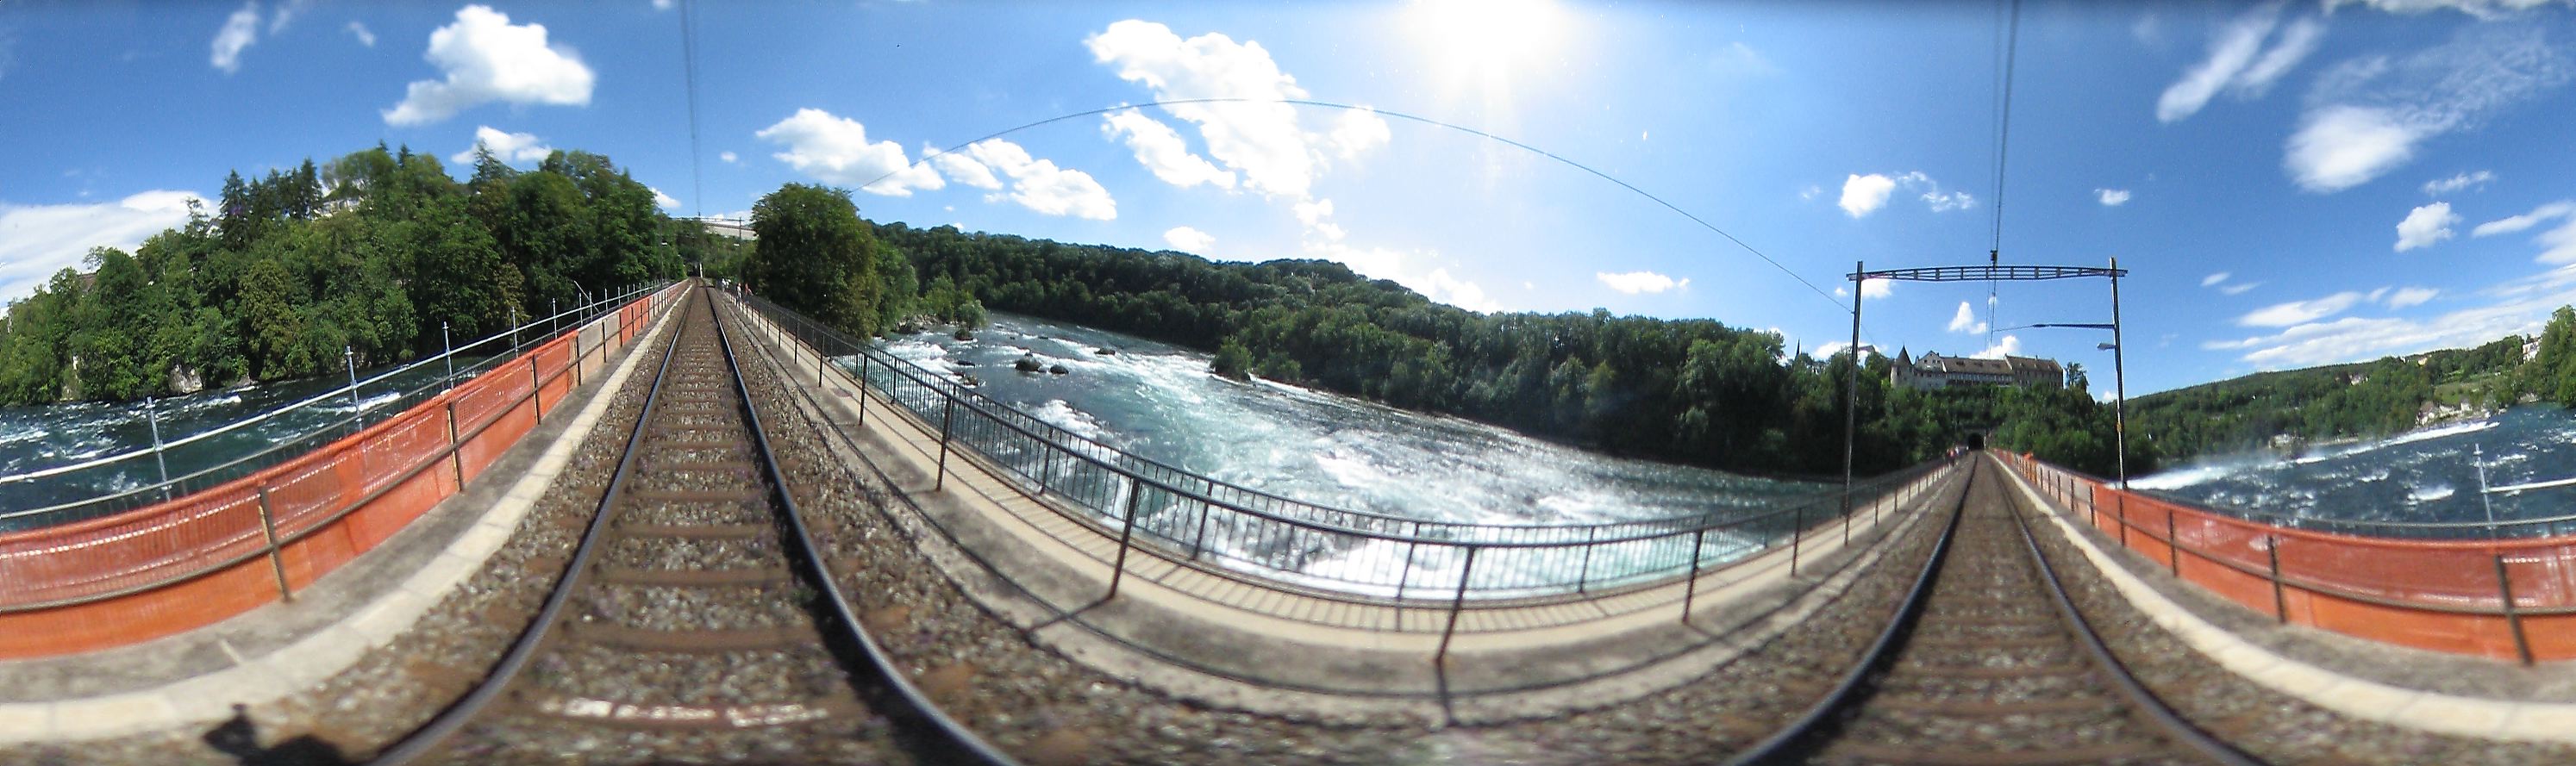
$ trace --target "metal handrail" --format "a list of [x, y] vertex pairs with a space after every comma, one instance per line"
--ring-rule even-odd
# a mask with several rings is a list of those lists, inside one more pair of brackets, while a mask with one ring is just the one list
[[[1233, 562], [1293, 584], [1349, 594], [1388, 590], [1400, 602], [1408, 591], [1462, 605], [1470, 592], [1492, 598], [1612, 592], [1707, 571], [1704, 564], [1731, 562], [1752, 551], [1788, 548], [1794, 573], [1804, 541], [1840, 520], [1847, 536], [1854, 516], [1882, 517], [1890, 499], [1945, 463], [1937, 461], [1872, 479], [1847, 498], [1840, 489], [1774, 498], [1732, 513], [1722, 510], [1651, 519], [1565, 525], [1450, 522], [1335, 509], [1253, 491], [1137, 456], [1054, 425], [757, 297], [743, 296], [743, 304], [787, 336], [797, 357], [811, 353], [818, 377], [826, 367], [894, 403], [894, 410], [939, 439], [939, 481], [944, 484], [951, 443], [960, 443], [992, 464], [996, 474], [1036, 484], [1036, 493], [1064, 497], [1057, 512], [1120, 540], [1114, 571], [1123, 574], [1125, 554], [1138, 537], [1165, 542], [1179, 560]], [[825, 358], [854, 356], [859, 364], [826, 364]], [[1383, 544], [1374, 557], [1353, 555], [1365, 547]], [[1330, 561], [1340, 564], [1319, 571], [1312, 565]]]
[[[314, 395], [279, 408], [257, 414], [178, 439], [74, 463], [0, 476], [0, 485], [31, 481], [156, 455], [324, 404], [355, 397], [367, 387], [434, 363], [451, 361], [477, 348], [509, 337], [509, 350], [469, 363], [461, 373], [479, 374], [481, 368], [512, 358], [527, 347], [553, 339], [553, 333], [543, 333], [523, 343], [518, 336], [540, 326], [552, 327], [566, 318], [585, 317], [671, 285], [665, 280], [521, 324], [510, 329], [378, 373], [363, 380]], [[311, 439], [354, 424], [364, 425], [371, 411], [399, 414], [404, 404], [429, 391], [452, 389], [459, 380], [471, 379], [472, 374], [443, 375], [438, 382], [400, 391], [394, 402], [371, 408], [353, 407], [349, 416], [322, 423], [305, 433], [282, 439], [273, 445], [191, 473], [140, 486], [41, 507], [0, 512], [0, 521], [58, 513], [82, 506], [148, 494], [159, 494], [259, 459], [288, 453]]]
[[[1272, 521], [1316, 530], [1356, 535], [1389, 542], [1411, 542], [1492, 547], [1556, 547], [1561, 543], [1527, 543], [1393, 535], [1365, 528], [1334, 525], [1246, 507], [1128, 468], [1119, 461], [1131, 461], [1190, 477], [1213, 486], [1295, 504], [1330, 514], [1339, 514], [1414, 525], [1428, 525], [1468, 530], [1524, 530], [1580, 532], [1625, 527], [1702, 523], [1713, 513], [1704, 513], [1580, 524], [1532, 524], [1452, 522], [1325, 506], [1244, 487], [1171, 466], [1071, 432], [974, 391], [939, 391], [942, 395], [1016, 433], [1043, 441], [1046, 437], [993, 411], [1028, 419], [1057, 436], [1115, 456], [1118, 461], [1095, 456], [1060, 442], [1052, 444], [1068, 455], [1160, 491]], [[919, 365], [852, 340], [835, 329], [816, 326], [880, 364], [902, 365], [894, 370], [926, 388], [941, 389], [951, 384]], [[1788, 501], [1772, 509], [1699, 527], [1680, 527], [1678, 532], [1715, 531], [1793, 511], [1795, 507], [1840, 499], [1840, 488], [1781, 497]], [[1935, 461], [1866, 480], [1861, 486], [1883, 486], [1901, 482], [1939, 466]], [[793, 312], [753, 295], [743, 299], [762, 312]], [[1671, 531], [1628, 538], [1605, 538], [1592, 541], [1604, 545], [1669, 536]]]

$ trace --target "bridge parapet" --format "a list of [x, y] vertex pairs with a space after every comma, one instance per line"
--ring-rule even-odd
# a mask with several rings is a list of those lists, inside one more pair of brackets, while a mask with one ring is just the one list
[[[630, 344], [684, 289], [675, 285], [648, 287], [531, 323], [403, 368], [442, 364], [479, 346], [492, 355], [370, 408], [351, 407], [349, 415], [294, 438], [164, 483], [0, 515], [25, 528], [0, 533], [0, 659], [66, 654], [134, 643], [190, 630], [281, 600], [382, 543], [490, 467], [617, 350]], [[132, 453], [1, 480], [38, 480], [133, 460]], [[402, 369], [295, 405], [318, 408], [353, 400], [358, 387], [401, 373]], [[221, 433], [276, 416], [272, 412], [208, 432]]]
[[[2019, 455], [2001, 456], [2067, 512], [2168, 570], [2174, 576], [2277, 619], [2404, 646], [2528, 662], [2576, 658], [2576, 534], [2568, 534], [2570, 519], [2548, 519], [2514, 525], [2366, 522], [2324, 530], [2290, 525], [2316, 522], [2265, 519], [2118, 488], [2110, 482]], [[2368, 535], [2339, 529], [2346, 526], [2383, 532]]]

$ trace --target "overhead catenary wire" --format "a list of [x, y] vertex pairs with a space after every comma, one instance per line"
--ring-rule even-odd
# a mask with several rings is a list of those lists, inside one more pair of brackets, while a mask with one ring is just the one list
[[688, 115], [692, 183], [690, 203], [696, 217], [704, 219], [701, 145], [699, 121], [697, 70], [694, 39], [693, 1], [681, 0], [678, 4], [683, 46], [683, 66]]
[[[1238, 97], [1207, 97], [1201, 98], [1171, 99], [1078, 111], [1038, 120], [995, 132], [924, 155], [920, 159], [860, 184], [860, 188], [871, 186], [940, 156], [961, 151], [977, 143], [1062, 121], [1150, 107], [1166, 107], [1196, 104], [1238, 103], [1277, 104], [1369, 112], [1379, 115], [1447, 129], [1503, 143], [1541, 156], [1600, 178], [1647, 199], [1718, 235], [1790, 277], [1834, 306], [1839, 313], [1851, 311], [1837, 297], [1760, 250], [1702, 218], [1656, 195], [1598, 169], [1532, 145], [1477, 129], [1426, 117], [1362, 106], [1317, 100]], [[1856, 282], [1851, 289], [1858, 290], [1862, 287]]]
[[[2020, 0], [2011, 0], [2008, 19], [1999, 20], [2002, 33], [1999, 75], [1994, 116], [1997, 134], [1994, 156], [1992, 238], [1990, 244], [1990, 265], [2000, 265], [2000, 244], [2003, 221], [2008, 160], [2010, 115], [2017, 51]], [[1987, 308], [1988, 345], [1991, 349], [1995, 344], [1999, 296], [1998, 283], [1989, 280], [1990, 293]], [[2002, 0], [1998, 0], [1998, 12], [2003, 12]]]

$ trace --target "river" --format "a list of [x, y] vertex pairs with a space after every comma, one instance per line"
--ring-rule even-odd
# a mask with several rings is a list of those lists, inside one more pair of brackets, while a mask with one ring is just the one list
[[[967, 342], [936, 334], [899, 337], [887, 343], [887, 351], [938, 372], [974, 376], [982, 394], [1119, 449], [1227, 482], [1321, 505], [1433, 520], [1518, 524], [1565, 524], [1716, 514], [1761, 506], [1780, 496], [1821, 491], [1824, 485], [1753, 478], [1705, 469], [1609, 456], [1532, 438], [1473, 421], [1393, 409], [1354, 398], [1261, 380], [1238, 382], [1209, 373], [1210, 355], [1117, 333], [1016, 315], [994, 314], [992, 325]], [[1069, 369], [1066, 375], [1018, 372], [1012, 364], [1025, 355]]]
[[2483, 419], [2448, 424], [2381, 439], [2318, 447], [2298, 458], [2263, 453], [2213, 458], [2131, 481], [2132, 487], [2213, 507], [2318, 519], [2413, 522], [2474, 522], [2483, 520], [2490, 506], [2497, 520], [2544, 518], [2575, 512], [2576, 488], [2565, 487], [2493, 494], [2481, 502], [2479, 467], [2484, 464], [2486, 486], [2498, 487], [2576, 477], [2576, 417], [2561, 407], [2544, 405], [2513, 408]]

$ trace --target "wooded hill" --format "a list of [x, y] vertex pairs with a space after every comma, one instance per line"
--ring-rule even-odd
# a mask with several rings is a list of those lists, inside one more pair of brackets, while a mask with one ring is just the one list
[[103, 247], [88, 254], [85, 274], [66, 268], [33, 295], [11, 303], [0, 339], [0, 404], [36, 404], [68, 399], [122, 400], [246, 381], [304, 377], [341, 371], [345, 346], [363, 367], [439, 351], [443, 321], [459, 344], [507, 329], [509, 319], [545, 316], [555, 304], [568, 309], [616, 288], [681, 275], [680, 226], [655, 208], [653, 192], [599, 154], [557, 150], [530, 172], [517, 171], [481, 152], [471, 179], [460, 184], [432, 156], [377, 146], [319, 165], [311, 161], [249, 181], [232, 173], [212, 210], [195, 209], [188, 223], [146, 239], [133, 254]]

